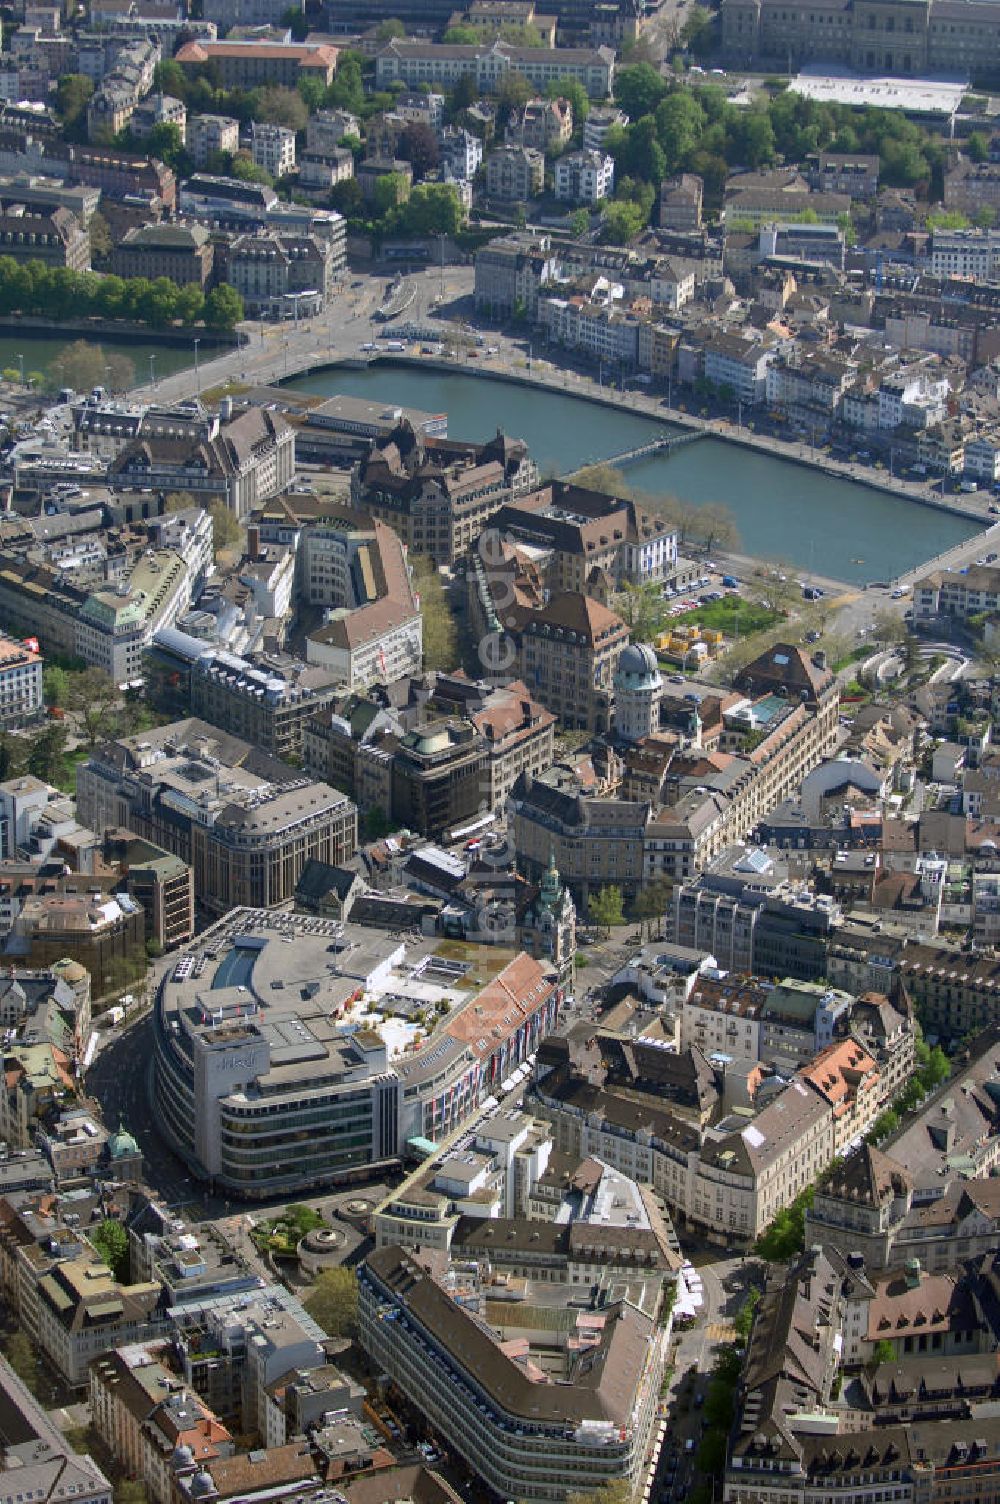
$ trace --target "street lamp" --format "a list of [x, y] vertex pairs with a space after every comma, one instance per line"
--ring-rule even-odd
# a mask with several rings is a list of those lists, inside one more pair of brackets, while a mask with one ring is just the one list
[[148, 359], [149, 359], [150, 373], [150, 385], [155, 389], [156, 384], [155, 369], [155, 363], [156, 357], [155, 353], [150, 353]]
[[197, 392], [200, 396], [200, 381], [199, 358], [199, 353], [200, 337], [194, 339], [193, 343], [194, 351], [194, 359], [196, 380]]
[[24, 355], [19, 353], [16, 357], [19, 363], [20, 373], [20, 384], [24, 387], [25, 382]]

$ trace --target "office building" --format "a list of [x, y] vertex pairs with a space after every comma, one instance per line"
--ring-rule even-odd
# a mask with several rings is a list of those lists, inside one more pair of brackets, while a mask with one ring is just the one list
[[305, 863], [311, 858], [337, 865], [353, 855], [356, 842], [356, 809], [346, 796], [251, 746], [195, 718], [101, 745], [78, 770], [78, 810], [91, 828], [125, 827], [180, 857], [193, 869], [197, 899], [207, 910], [222, 913], [239, 904], [265, 908], [290, 901]]
[[372, 1253], [360, 1268], [359, 1323], [361, 1344], [377, 1367], [412, 1397], [433, 1429], [499, 1497], [563, 1501], [577, 1485], [590, 1492], [618, 1482], [630, 1493], [637, 1488], [656, 1421], [656, 1399], [664, 1363], [666, 1334], [647, 1313], [625, 1301], [611, 1301], [594, 1317], [591, 1337], [572, 1337], [585, 1317], [568, 1307], [563, 1321], [544, 1328], [536, 1317], [552, 1313], [526, 1310], [515, 1319], [527, 1354], [535, 1351], [559, 1382], [540, 1382], [512, 1353], [505, 1321], [492, 1328], [476, 1316], [478, 1280], [470, 1276], [446, 1289], [414, 1256], [396, 1247]]
[[[334, 921], [238, 910], [225, 933], [212, 932], [163, 979], [155, 1011], [154, 1099], [167, 1139], [198, 1176], [250, 1197], [295, 1192], [371, 1175], [372, 1167], [399, 1162], [410, 1140], [436, 1140], [454, 1131], [554, 1027], [560, 996], [554, 973], [522, 953], [479, 992], [459, 993], [433, 962], [436, 942], [405, 942], [351, 926], [336, 942]], [[439, 1023], [427, 1034], [412, 1020], [416, 999], [441, 1003]], [[410, 974], [413, 964], [426, 956], [419, 981]]]

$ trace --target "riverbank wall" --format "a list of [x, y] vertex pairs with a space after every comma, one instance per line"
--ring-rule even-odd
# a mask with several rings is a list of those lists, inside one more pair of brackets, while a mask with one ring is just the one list
[[155, 329], [143, 324], [124, 321], [95, 319], [61, 320], [56, 322], [40, 316], [0, 315], [0, 335], [33, 335], [64, 339], [68, 344], [79, 338], [93, 340], [108, 339], [124, 344], [155, 344], [190, 349], [196, 339], [203, 350], [225, 353], [235, 350], [247, 342], [247, 337], [237, 332], [231, 335], [210, 331], [198, 326], [182, 329]]

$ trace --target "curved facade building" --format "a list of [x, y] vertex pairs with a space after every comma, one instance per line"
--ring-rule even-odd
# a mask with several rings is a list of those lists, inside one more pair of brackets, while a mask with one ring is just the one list
[[154, 1101], [161, 1131], [198, 1177], [245, 1197], [269, 1196], [367, 1176], [372, 1168], [400, 1160], [410, 1139], [436, 1140], [450, 1134], [538, 1045], [556, 1022], [560, 997], [555, 972], [523, 953], [476, 995], [457, 992], [453, 975], [437, 989], [453, 1006], [426, 1039], [408, 1017], [435, 999], [434, 940], [410, 946], [377, 932], [300, 916], [239, 909], [176, 963], [161, 985], [154, 1014]]

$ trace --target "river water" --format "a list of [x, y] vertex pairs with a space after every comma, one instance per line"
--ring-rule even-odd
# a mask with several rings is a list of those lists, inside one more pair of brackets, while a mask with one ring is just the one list
[[[674, 495], [689, 503], [722, 502], [736, 519], [743, 552], [786, 561], [831, 578], [857, 582], [892, 577], [958, 544], [978, 530], [973, 522], [787, 461], [711, 438], [680, 446], [672, 455], [655, 455], [627, 467], [628, 483], [654, 495]], [[645, 443], [665, 430], [657, 420], [540, 389], [459, 374], [378, 365], [362, 369], [331, 368], [294, 378], [290, 386], [322, 395], [347, 394], [448, 415], [450, 436], [481, 441], [499, 428], [526, 441], [542, 472], [563, 473]]]
[[[113, 354], [127, 357], [134, 371], [134, 385], [142, 385], [150, 380], [150, 354], [155, 357], [153, 367], [157, 380], [194, 365], [193, 346], [137, 341], [133, 342], [98, 336], [45, 336], [26, 330], [23, 336], [0, 332], [0, 369], [19, 370], [19, 356], [23, 355], [25, 376], [39, 371], [60, 381], [59, 360], [69, 346], [78, 340], [90, 346], [99, 346], [106, 356]], [[204, 345], [201, 355], [206, 358]]]

